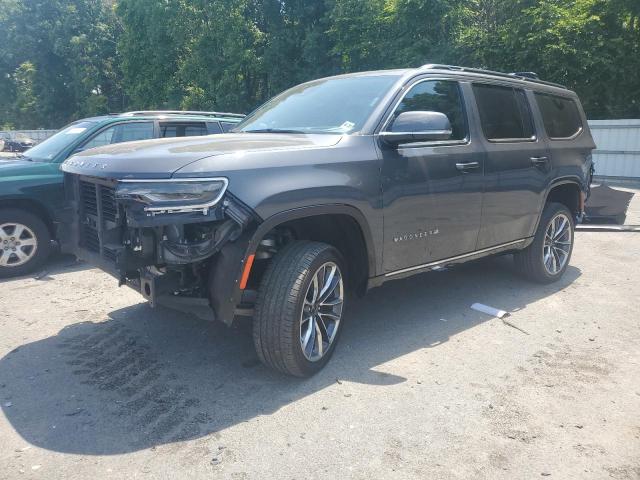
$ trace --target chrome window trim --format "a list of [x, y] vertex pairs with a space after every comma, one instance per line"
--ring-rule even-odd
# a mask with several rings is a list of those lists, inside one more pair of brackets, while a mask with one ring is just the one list
[[577, 132], [571, 136], [569, 137], [549, 137], [549, 140], [554, 141], [569, 141], [574, 140], [580, 136], [584, 131], [584, 127], [581, 125]]
[[[579, 104], [573, 97], [569, 96], [554, 94], [537, 90], [532, 90], [535, 98], [545, 132], [549, 140], [554, 141], [569, 141], [574, 140], [580, 136], [585, 130], [583, 121], [580, 112]], [[568, 137], [554, 137], [550, 136], [544, 124], [544, 117], [536, 96], [546, 96], [559, 98], [565, 100], [571, 101], [576, 109], [579, 126], [578, 130], [572, 135]]]
[[507, 143], [534, 143], [538, 141], [538, 137], [535, 135], [529, 138], [507, 138], [493, 139], [489, 139], [485, 138], [488, 142], [496, 144]]
[[462, 146], [470, 144], [470, 140], [466, 139], [456, 140], [450, 141], [446, 140], [442, 141], [426, 141], [402, 143], [398, 145], [398, 149], [418, 148], [439, 147], [445, 147]]
[[[480, 80], [470, 82], [472, 91], [478, 114], [478, 119], [480, 131], [487, 142], [496, 144], [515, 143], [536, 143], [539, 141], [539, 137], [535, 122], [535, 116], [530, 102], [526, 95], [527, 89], [521, 86], [488, 82]], [[518, 90], [524, 93], [524, 95], [533, 133], [532, 137], [514, 138], [503, 138], [489, 139], [484, 130], [476, 93], [473, 89], [473, 85], [481, 85], [496, 86], [505, 88], [509, 88], [514, 91]]]

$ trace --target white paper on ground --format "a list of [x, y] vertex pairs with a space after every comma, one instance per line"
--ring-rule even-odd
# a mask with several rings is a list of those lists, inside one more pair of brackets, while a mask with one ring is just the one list
[[507, 311], [497, 309], [493, 307], [478, 303], [474, 303], [471, 307], [471, 309], [499, 318], [502, 318], [508, 315]]

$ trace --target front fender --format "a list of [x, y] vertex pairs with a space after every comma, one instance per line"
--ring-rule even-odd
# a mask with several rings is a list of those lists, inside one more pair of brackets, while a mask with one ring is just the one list
[[26, 208], [30, 208], [40, 214], [44, 213], [47, 221], [54, 223], [60, 220], [58, 214], [64, 205], [64, 197], [63, 178], [61, 174], [56, 174], [7, 178], [0, 180], [0, 205], [4, 205], [10, 207], [14, 207], [22, 205]]
[[362, 232], [367, 250], [367, 255], [369, 270], [372, 274], [376, 271], [376, 247], [372, 233], [364, 215], [355, 207], [342, 204], [328, 204], [311, 206], [293, 209], [273, 215], [258, 225], [244, 232], [241, 237], [225, 246], [216, 257], [210, 271], [209, 283], [210, 301], [218, 319], [229, 325], [233, 322], [236, 308], [241, 302], [243, 292], [240, 286], [243, 273], [246, 265], [256, 252], [260, 242], [268, 232], [277, 226], [289, 221], [321, 215], [334, 214], [340, 214], [349, 216], [357, 222]]

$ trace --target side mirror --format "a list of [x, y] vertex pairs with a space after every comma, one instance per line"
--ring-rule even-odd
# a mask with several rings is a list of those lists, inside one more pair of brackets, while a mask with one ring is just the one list
[[398, 145], [404, 143], [431, 141], [441, 141], [450, 139], [452, 132], [451, 124], [447, 116], [443, 113], [430, 111], [408, 111], [400, 114], [393, 121], [388, 130], [380, 133], [380, 137], [387, 143], [391, 145]]

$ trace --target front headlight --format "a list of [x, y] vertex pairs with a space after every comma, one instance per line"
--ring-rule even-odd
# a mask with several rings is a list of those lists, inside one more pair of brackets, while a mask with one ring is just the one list
[[192, 179], [148, 180], [121, 180], [116, 189], [116, 200], [131, 201], [145, 204], [144, 210], [153, 213], [162, 213], [202, 211], [205, 215], [208, 210], [219, 202], [226, 190], [228, 183], [227, 178], [219, 178], [201, 179]]

